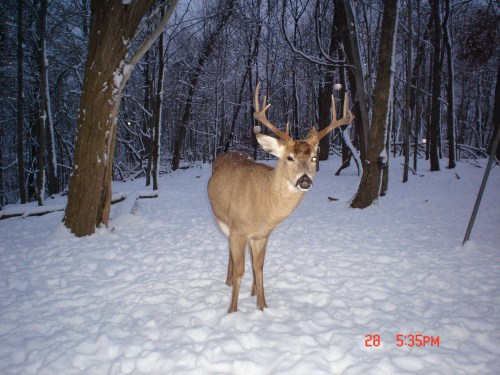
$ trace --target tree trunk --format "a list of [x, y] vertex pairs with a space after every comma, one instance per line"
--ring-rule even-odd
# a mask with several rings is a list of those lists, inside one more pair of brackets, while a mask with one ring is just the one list
[[[414, 172], [417, 172], [417, 166], [419, 147], [420, 135], [421, 131], [422, 111], [422, 105], [421, 100], [422, 96], [416, 96], [415, 107], [415, 128], [414, 145], [413, 166]], [[420, 88], [420, 79], [416, 83], [416, 87], [414, 91], [418, 92]], [[420, 70], [416, 70], [416, 74], [418, 75], [420, 74]]]
[[389, 122], [390, 110], [392, 105], [393, 93], [394, 50], [396, 44], [398, 9], [398, 0], [389, 0], [384, 2], [384, 6], [381, 32], [379, 46], [379, 60], [377, 68], [377, 79], [374, 93], [373, 114], [372, 123], [369, 135], [368, 143], [367, 156], [360, 184], [356, 195], [351, 203], [351, 207], [356, 208], [365, 208], [372, 204], [372, 202], [378, 198], [380, 189], [381, 171], [387, 161], [387, 154], [384, 150], [384, 146], [386, 138], [386, 133]]
[[444, 22], [444, 39], [447, 56], [447, 71], [448, 75], [447, 96], [447, 100], [448, 104], [447, 109], [447, 129], [448, 151], [448, 168], [456, 168], [455, 147], [455, 116], [454, 93], [454, 79], [453, 52], [449, 27], [451, 12], [450, 0], [446, 0], [446, 14]]
[[202, 53], [199, 57], [196, 65], [190, 77], [189, 83], [189, 87], [187, 95], [187, 99], [178, 133], [174, 145], [172, 164], [172, 170], [178, 170], [180, 163], [180, 157], [181, 149], [185, 141], [187, 128], [190, 122], [192, 107], [194, 93], [199, 77], [203, 70], [205, 64], [213, 51], [216, 42], [222, 30], [229, 20], [232, 14], [234, 8], [235, 0], [228, 0], [221, 18], [214, 30], [209, 37]]
[[39, 45], [40, 53], [40, 73], [41, 83], [40, 87], [41, 107], [43, 102], [44, 120], [46, 132], [46, 136], [48, 176], [48, 183], [47, 187], [49, 196], [55, 194], [59, 191], [58, 182], [57, 157], [55, 147], [55, 134], [53, 121], [49, 87], [49, 77], [48, 70], [49, 64], [46, 51], [46, 24], [48, 4], [47, 0], [41, 0], [39, 20], [41, 25], [40, 32], [40, 41]]
[[361, 58], [358, 40], [358, 33], [355, 18], [353, 12], [351, 0], [334, 0], [336, 10], [340, 10], [339, 19], [338, 19], [346, 53], [346, 57], [349, 61], [350, 65], [354, 67], [354, 74], [348, 74], [351, 89], [355, 87], [355, 95], [359, 104], [359, 108], [360, 120], [354, 122], [358, 124], [359, 144], [359, 148], [363, 164], [367, 159], [368, 141], [370, 125], [368, 102], [364, 81], [364, 72], [362, 66]]
[[[488, 146], [488, 153], [491, 153], [491, 148], [493, 147], [493, 143], [496, 137], [496, 135], [500, 130], [500, 58], [499, 63], [497, 70], [497, 78], [496, 83], [494, 103], [493, 124], [493, 135], [490, 142]], [[497, 147], [496, 152], [496, 156], [497, 160], [500, 160], [500, 147]]]
[[[331, 98], [333, 94], [333, 85], [335, 66], [328, 66], [324, 75], [324, 82], [320, 87], [318, 101], [318, 127], [320, 131], [327, 127], [333, 119], [331, 118], [332, 114], [330, 113], [331, 107]], [[339, 16], [336, 14], [340, 12], [340, 9], [335, 8], [334, 12], [334, 21], [331, 27], [330, 37], [329, 56], [333, 57], [335, 53], [340, 54], [341, 48], [341, 38], [340, 34], [337, 30], [338, 26], [335, 21]], [[319, 151], [318, 155], [320, 161], [327, 160], [329, 156], [330, 142], [330, 133], [319, 141]], [[341, 89], [345, 89], [344, 85]], [[342, 94], [340, 98], [344, 98]]]
[[410, 157], [410, 139], [411, 113], [411, 108], [410, 104], [411, 98], [412, 67], [411, 69], [412, 61], [412, 5], [411, 0], [407, 0], [407, 27], [408, 31], [407, 40], [407, 54], [406, 77], [406, 91], [405, 106], [404, 129], [404, 137], [403, 141], [404, 155], [404, 163], [403, 178], [402, 182], [404, 183], [408, 181], [408, 177]]
[[69, 186], [68, 199], [64, 221], [66, 226], [77, 236], [84, 236], [94, 233], [96, 226], [108, 223], [111, 198], [111, 188], [112, 166], [114, 156], [118, 111], [121, 99], [121, 94], [134, 66], [159, 35], [176, 5], [175, 0], [170, 3], [166, 16], [161, 22], [157, 30], [147, 39], [141, 45], [127, 64], [125, 60], [130, 44], [123, 41], [132, 41], [139, 23], [155, 1], [151, 0], [137, 1], [127, 5], [118, 0], [106, 2], [95, 0], [91, 4], [92, 16], [88, 52], [85, 67], [83, 88], [77, 126], [77, 137], [74, 160], [74, 166]]
[[430, 0], [432, 9], [431, 9], [433, 21], [432, 37], [432, 41], [434, 49], [433, 56], [432, 79], [432, 95], [431, 118], [430, 126], [429, 152], [431, 171], [440, 171], [439, 158], [439, 149], [440, 123], [440, 115], [441, 71], [441, 27], [440, 4], [440, 0]]
[[143, 129], [142, 144], [143, 142], [142, 160], [147, 159], [147, 162], [145, 170], [146, 182], [146, 186], [150, 186], [151, 182], [152, 158], [152, 111], [152, 103], [151, 97], [153, 97], [153, 91], [154, 87], [150, 72], [151, 64], [149, 50], [145, 55], [145, 67], [144, 72], [145, 84], [144, 109], [145, 107], [143, 122]]
[[[389, 181], [389, 163], [387, 159], [387, 162], [383, 164], [382, 169], [381, 185], [380, 192], [380, 196], [385, 196], [388, 189]], [[387, 155], [389, 154], [390, 134], [390, 132], [386, 132], [385, 151]], [[392, 106], [392, 108], [391, 112], [394, 112], [394, 106]], [[394, 119], [394, 116], [390, 116], [393, 117]], [[390, 127], [389, 125], [388, 128]]]
[[[153, 117], [154, 121], [153, 134], [152, 161], [153, 190], [158, 190], [159, 186], [158, 183], [158, 179], [160, 155], [160, 150], [161, 130], [162, 114], [164, 73], [165, 69], [164, 44], [164, 33], [162, 32], [159, 38], [158, 47], [158, 55], [159, 59], [158, 68], [158, 76], [154, 104], [154, 113]], [[163, 10], [161, 15], [163, 18]]]
[[38, 112], [38, 155], [37, 194], [38, 206], [43, 206], [45, 198], [45, 156], [47, 124], [47, 92], [48, 90], [46, 76], [47, 75], [46, 68], [45, 43], [47, 6], [48, 5], [46, 0], [41, 0], [38, 6], [37, 12], [38, 20], [38, 31], [39, 35], [38, 44], [38, 57], [40, 72], [40, 91], [39, 96], [40, 98]]
[[17, 170], [20, 199], [20, 201], [23, 205], [27, 200], [27, 194], [25, 182], [24, 159], [24, 116], [23, 109], [24, 105], [23, 90], [23, 25], [22, 21], [23, 17], [23, 0], [18, 0], [17, 38]]

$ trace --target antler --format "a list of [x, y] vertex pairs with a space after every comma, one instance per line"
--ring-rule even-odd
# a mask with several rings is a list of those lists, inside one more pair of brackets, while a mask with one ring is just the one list
[[332, 94], [332, 120], [330, 124], [316, 135], [316, 139], [319, 143], [320, 138], [321, 139], [337, 127], [351, 123], [354, 117], [351, 112], [347, 110], [348, 102], [348, 95], [346, 91], [344, 98], [343, 116], [340, 120], [336, 120], [337, 116], [334, 98]]
[[266, 103], [267, 97], [265, 96], [262, 104], [264, 109], [260, 110], [259, 99], [259, 91], [261, 82], [259, 82], [256, 87], [254, 97], [254, 103], [255, 111], [253, 115], [256, 120], [257, 120], [278, 136], [285, 141], [290, 140], [290, 137], [288, 133], [288, 123], [285, 132], [283, 132], [280, 130], [267, 119], [266, 114], [267, 109], [272, 105]]

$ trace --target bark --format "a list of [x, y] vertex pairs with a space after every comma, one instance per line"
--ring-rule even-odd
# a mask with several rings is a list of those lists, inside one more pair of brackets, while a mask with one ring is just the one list
[[27, 200], [27, 194], [25, 181], [24, 154], [24, 116], [23, 77], [23, 26], [22, 22], [23, 16], [23, 0], [18, 0], [17, 38], [17, 170], [20, 199], [20, 202], [24, 204]]
[[77, 236], [83, 236], [93, 234], [97, 225], [108, 223], [111, 200], [111, 188], [112, 166], [115, 146], [117, 118], [123, 88], [133, 68], [163, 30], [177, 2], [170, 2], [165, 16], [158, 27], [139, 47], [127, 64], [125, 59], [139, 23], [155, 2], [154, 0], [135, 1], [125, 6], [118, 0], [106, 2], [94, 0], [91, 5], [91, 25], [87, 58], [85, 66], [83, 89], [77, 126], [77, 137], [74, 160], [74, 166], [69, 186], [68, 199], [64, 221], [66, 226]]
[[431, 121], [429, 125], [430, 130], [429, 145], [430, 171], [440, 171], [439, 158], [439, 147], [440, 125], [440, 115], [441, 71], [441, 27], [440, 4], [440, 0], [431, 0], [433, 24], [432, 33], [432, 41], [434, 50], [433, 55], [432, 78], [432, 93], [431, 116]]
[[179, 167], [181, 149], [185, 141], [186, 136], [186, 132], [190, 122], [193, 102], [193, 98], [197, 83], [206, 62], [212, 53], [215, 47], [215, 45], [224, 27], [228, 22], [234, 9], [235, 0], [227, 0], [224, 12], [221, 17], [214, 30], [209, 37], [201, 55], [199, 57], [196, 65], [193, 71], [190, 75], [189, 82], [189, 87], [185, 106], [178, 133], [174, 145], [172, 164], [172, 169], [176, 171]]
[[[388, 160], [384, 163], [382, 167], [382, 176], [381, 181], [380, 196], [385, 196], [388, 189], [389, 181], [389, 164]], [[390, 134], [389, 132], [386, 132], [385, 150], [387, 155], [389, 154]], [[392, 106], [392, 112], [394, 112], [394, 106]], [[393, 117], [395, 116], [390, 116]]]
[[384, 146], [386, 139], [386, 133], [389, 122], [390, 111], [392, 99], [394, 58], [394, 50], [396, 42], [398, 10], [398, 0], [384, 1], [384, 6], [381, 32], [379, 46], [379, 60], [377, 68], [377, 79], [374, 94], [373, 113], [372, 124], [370, 129], [367, 156], [360, 184], [356, 195], [351, 203], [351, 207], [356, 208], [365, 208], [372, 204], [379, 196], [381, 176], [381, 170], [385, 165], [387, 158], [387, 154], [384, 150]]

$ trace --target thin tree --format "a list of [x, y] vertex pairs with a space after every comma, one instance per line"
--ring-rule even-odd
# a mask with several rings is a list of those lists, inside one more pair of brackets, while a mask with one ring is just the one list
[[38, 43], [39, 55], [40, 79], [40, 120], [43, 124], [45, 131], [44, 137], [46, 142], [47, 156], [47, 186], [49, 196], [58, 192], [57, 165], [57, 157], [55, 147], [55, 137], [51, 103], [49, 89], [49, 76], [48, 72], [49, 62], [47, 56], [46, 46], [47, 35], [46, 26], [47, 20], [48, 4], [48, 0], [41, 0], [39, 6], [38, 19], [39, 17], [39, 39]]
[[[488, 147], [488, 152], [491, 152], [491, 148], [493, 147], [493, 142], [497, 134], [500, 130], [500, 57], [498, 63], [496, 83], [494, 103], [493, 124], [492, 122], [493, 130], [493, 136], [491, 137], [491, 141]], [[500, 146], [496, 150], [496, 156], [497, 160], [500, 160]]]
[[429, 140], [430, 171], [440, 171], [439, 158], [439, 147], [440, 125], [440, 115], [441, 109], [440, 105], [441, 83], [441, 70], [442, 66], [441, 61], [441, 25], [440, 4], [440, 0], [430, 0], [431, 4], [431, 13], [433, 21], [432, 26], [433, 61], [432, 72], [432, 91], [431, 114], [431, 120], [429, 126], [430, 139]]
[[25, 182], [24, 151], [24, 108], [23, 79], [23, 14], [24, 6], [23, 8], [24, 0], [18, 0], [17, 36], [17, 173], [20, 198], [21, 203], [26, 203], [27, 199], [27, 194]]
[[42, 0], [38, 5], [37, 13], [38, 19], [38, 31], [39, 35], [38, 44], [38, 53], [40, 72], [40, 101], [38, 107], [38, 156], [37, 161], [38, 163], [37, 185], [37, 197], [38, 205], [42, 207], [45, 197], [45, 159], [47, 114], [47, 98], [48, 82], [46, 79], [46, 63], [45, 46], [46, 42], [45, 38], [46, 30], [46, 18], [48, 5], [46, 0]]
[[373, 115], [371, 127], [368, 137], [367, 158], [358, 190], [351, 204], [352, 208], [364, 208], [369, 206], [378, 198], [380, 190], [381, 174], [382, 169], [387, 161], [387, 154], [384, 149], [384, 145], [390, 119], [390, 114], [392, 105], [393, 91], [394, 52], [396, 43], [398, 11], [398, 0], [389, 0], [384, 2], [384, 6], [380, 39], [379, 46], [379, 59], [377, 69], [377, 79], [374, 92]]
[[[343, 9], [343, 13], [339, 19], [344, 22], [340, 26], [346, 52], [346, 56], [349, 62], [354, 67], [354, 74], [347, 73], [351, 89], [352, 87], [359, 104], [359, 114], [360, 119], [354, 121], [358, 124], [359, 142], [359, 148], [362, 161], [364, 165], [368, 159], [369, 137], [370, 128], [369, 109], [367, 93], [365, 86], [364, 72], [359, 45], [358, 37], [357, 22], [355, 17], [351, 0], [334, 0], [337, 10]], [[354, 111], [355, 116], [358, 111]]]
[[446, 11], [443, 23], [443, 29], [444, 43], [446, 50], [446, 56], [448, 78], [447, 91], [447, 130], [448, 152], [448, 168], [456, 168], [455, 151], [455, 126], [454, 83], [455, 78], [453, 60], [453, 50], [451, 42], [451, 37], [449, 27], [451, 15], [451, 7], [450, 0], [445, 0], [445, 7]]
[[[152, 166], [153, 190], [158, 190], [159, 187], [158, 182], [160, 151], [161, 128], [162, 116], [163, 93], [165, 68], [164, 43], [164, 31], [160, 35], [158, 43], [158, 57], [159, 61], [158, 66], [158, 72], [156, 90], [154, 99], [153, 114], [153, 122], [154, 120], [152, 139]], [[163, 8], [161, 12], [161, 18], [164, 14]]]
[[404, 124], [404, 137], [403, 142], [404, 156], [403, 183], [408, 181], [409, 164], [410, 154], [410, 137], [411, 115], [411, 86], [412, 78], [411, 80], [412, 68], [412, 36], [413, 38], [412, 29], [412, 4], [411, 0], [407, 0], [407, 43], [407, 54], [406, 77], [406, 90]]
[[[144, 0], [127, 3], [117, 0], [104, 1], [94, 0], [91, 4], [91, 26], [88, 51], [85, 67], [83, 89], [77, 126], [77, 137], [73, 170], [69, 185], [68, 202], [65, 213], [64, 223], [77, 237], [93, 234], [97, 225], [108, 224], [111, 199], [111, 179], [116, 136], [117, 118], [123, 89], [135, 66], [139, 60], [159, 36], [165, 27], [177, 3], [173, 0], [162, 3], [161, 7], [166, 7], [165, 15], [154, 32], [142, 42], [128, 61], [127, 56], [131, 51], [132, 42], [138, 36], [137, 31], [140, 22], [155, 3], [155, 0]], [[155, 16], [158, 11], [150, 13]]]

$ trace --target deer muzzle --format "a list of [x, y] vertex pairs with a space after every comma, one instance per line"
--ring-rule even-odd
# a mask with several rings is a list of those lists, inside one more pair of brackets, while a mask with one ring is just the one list
[[313, 183], [311, 178], [305, 174], [304, 175], [300, 177], [297, 181], [296, 186], [298, 188], [302, 191], [307, 191], [311, 188]]

